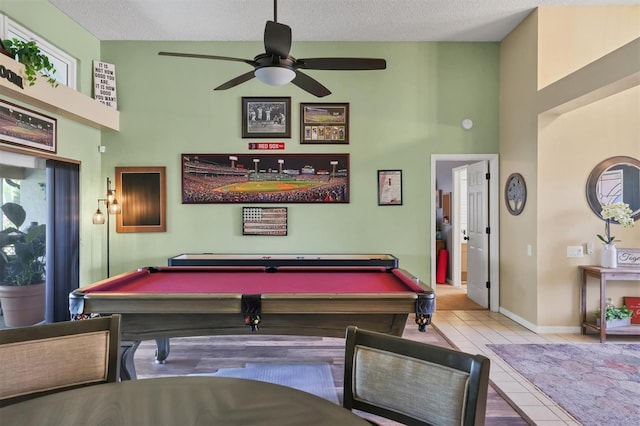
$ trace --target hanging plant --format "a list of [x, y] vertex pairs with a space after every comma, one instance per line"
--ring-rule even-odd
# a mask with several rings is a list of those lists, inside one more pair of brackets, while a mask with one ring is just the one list
[[43, 54], [34, 41], [27, 42], [15, 38], [2, 40], [3, 47], [14, 56], [17, 60], [25, 66], [25, 75], [30, 86], [34, 85], [37, 78], [37, 72], [46, 78], [48, 83], [55, 87], [59, 86], [53, 75], [56, 71], [53, 64], [49, 60], [47, 56]]

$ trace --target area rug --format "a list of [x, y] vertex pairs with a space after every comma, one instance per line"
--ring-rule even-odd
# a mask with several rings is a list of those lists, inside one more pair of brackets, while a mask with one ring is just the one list
[[585, 426], [619, 425], [636, 424], [640, 418], [640, 344], [492, 344], [487, 346], [550, 398], [568, 412]]
[[206, 374], [191, 374], [199, 376], [206, 375], [211, 376], [243, 378], [273, 383], [294, 388], [303, 391], [319, 396], [339, 405], [339, 402], [330, 366], [328, 363], [296, 364], [254, 363], [247, 363], [245, 368], [223, 368], [214, 373]]

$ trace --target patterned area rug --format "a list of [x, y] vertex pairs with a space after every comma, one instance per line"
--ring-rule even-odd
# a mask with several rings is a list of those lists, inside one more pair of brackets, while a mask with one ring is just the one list
[[268, 382], [290, 387], [310, 393], [319, 396], [337, 404], [339, 403], [330, 366], [326, 363], [301, 364], [247, 363], [245, 368], [225, 368], [219, 369], [216, 373], [206, 374], [193, 374], [191, 375], [201, 375], [242, 378]]
[[487, 346], [530, 381], [550, 398], [562, 407], [585, 426], [618, 425], [638, 424], [640, 417], [640, 344], [493, 344]]

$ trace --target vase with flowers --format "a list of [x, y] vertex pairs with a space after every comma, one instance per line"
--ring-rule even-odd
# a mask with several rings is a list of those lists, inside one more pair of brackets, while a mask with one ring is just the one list
[[607, 268], [617, 268], [617, 250], [614, 242], [618, 241], [611, 234], [611, 223], [616, 222], [626, 228], [630, 228], [634, 226], [634, 220], [631, 216], [632, 212], [628, 204], [621, 202], [614, 203], [602, 206], [601, 216], [605, 223], [605, 235], [596, 235], [604, 244], [601, 253], [601, 266]]

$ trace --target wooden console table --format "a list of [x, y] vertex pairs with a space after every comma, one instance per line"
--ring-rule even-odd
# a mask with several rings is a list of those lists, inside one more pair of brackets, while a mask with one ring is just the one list
[[[624, 266], [612, 269], [595, 266], [580, 265], [582, 280], [580, 296], [580, 307], [582, 320], [581, 327], [582, 334], [586, 334], [587, 329], [599, 331], [600, 337], [600, 342], [606, 342], [606, 334], [629, 335], [640, 335], [640, 325], [636, 324], [623, 327], [618, 327], [607, 330], [605, 318], [606, 294], [607, 281], [640, 281], [640, 268]], [[588, 322], [586, 308], [586, 286], [588, 277], [596, 278], [600, 280], [600, 308], [601, 316], [600, 321], [601, 327], [596, 326], [595, 322]]]

